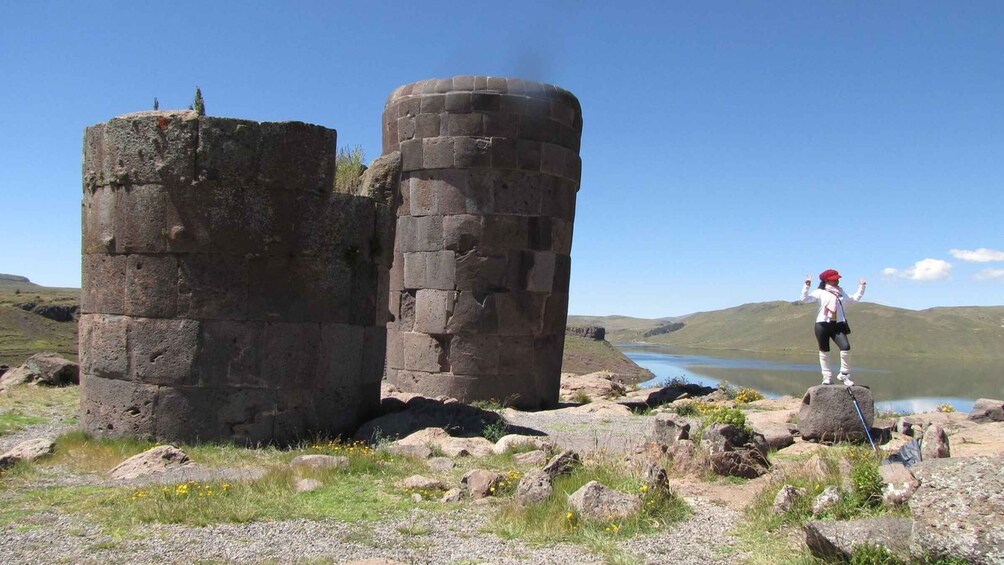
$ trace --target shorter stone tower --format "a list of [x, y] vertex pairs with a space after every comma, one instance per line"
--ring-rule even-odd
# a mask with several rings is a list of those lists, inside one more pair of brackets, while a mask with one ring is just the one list
[[81, 417], [84, 429], [97, 435], [147, 437], [171, 441], [234, 441], [248, 444], [293, 442], [317, 432], [331, 434], [352, 430], [378, 407], [385, 348], [386, 287], [392, 241], [384, 208], [370, 198], [333, 193], [336, 147], [336, 131], [299, 122], [267, 123], [197, 116], [195, 112], [143, 112], [119, 117], [86, 129], [84, 155], [82, 318], [80, 323]]
[[448, 395], [467, 402], [494, 398], [520, 408], [551, 407], [557, 405], [567, 309], [573, 219], [581, 166], [578, 153], [582, 126], [580, 103], [571, 93], [555, 86], [508, 78], [477, 76], [420, 81], [395, 89], [386, 103], [383, 118], [383, 153], [401, 152], [402, 174], [389, 307], [395, 320], [388, 325], [388, 379], [402, 389], [427, 395]]

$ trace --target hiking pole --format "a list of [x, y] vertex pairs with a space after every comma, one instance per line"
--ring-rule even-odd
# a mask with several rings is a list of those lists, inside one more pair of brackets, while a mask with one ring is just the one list
[[861, 422], [867, 438], [873, 450], [878, 451], [873, 441], [867, 424], [866, 423], [860, 408], [854, 396], [850, 386], [846, 387], [846, 388]]

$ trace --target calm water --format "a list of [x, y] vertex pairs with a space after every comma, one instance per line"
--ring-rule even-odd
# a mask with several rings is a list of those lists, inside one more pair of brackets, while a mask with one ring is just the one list
[[[961, 360], [944, 361], [913, 358], [871, 358], [857, 356], [851, 358], [855, 383], [870, 387], [874, 393], [877, 410], [910, 413], [931, 411], [941, 404], [951, 404], [957, 411], [968, 412], [977, 398], [1004, 398], [1004, 355], [1001, 359], [975, 361]], [[716, 386], [723, 381], [742, 387], [754, 388], [769, 397], [786, 395], [801, 397], [809, 387], [819, 383], [820, 377], [818, 363], [815, 353], [793, 356], [758, 355], [746, 352], [727, 352], [624, 345], [619, 347], [631, 360], [653, 372], [656, 378], [642, 385], [657, 386], [677, 377], [706, 386]], [[838, 357], [833, 350], [830, 363], [835, 366]]]

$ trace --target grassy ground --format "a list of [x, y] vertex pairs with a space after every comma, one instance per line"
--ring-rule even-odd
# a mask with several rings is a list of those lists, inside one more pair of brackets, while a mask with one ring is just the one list
[[16, 304], [32, 302], [38, 304], [67, 305], [75, 305], [79, 303], [79, 289], [55, 289], [43, 287], [23, 288], [6, 286], [0, 288], [0, 363], [15, 367], [33, 354], [43, 351], [53, 351], [61, 354], [72, 360], [77, 359], [77, 324], [73, 322], [57, 322], [18, 308]]

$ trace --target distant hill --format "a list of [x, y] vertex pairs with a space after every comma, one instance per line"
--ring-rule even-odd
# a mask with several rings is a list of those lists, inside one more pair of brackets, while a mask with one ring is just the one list
[[40, 285], [33, 283], [26, 277], [15, 275], [0, 273], [0, 288], [19, 288], [26, 289], [41, 288]]
[[561, 372], [583, 374], [600, 371], [609, 371], [631, 379], [642, 380], [647, 380], [655, 377], [650, 371], [639, 366], [622, 352], [604, 340], [596, 340], [576, 335], [566, 334]]
[[[1004, 358], [1004, 306], [978, 307], [942, 307], [918, 311], [895, 308], [865, 302], [848, 306], [848, 317], [852, 328], [851, 341], [854, 351], [871, 355], [907, 356], [933, 356], [958, 359], [973, 358], [985, 359]], [[728, 349], [772, 353], [815, 351], [816, 347], [812, 329], [817, 309], [814, 305], [777, 301], [748, 304], [723, 310], [693, 314], [686, 317], [682, 328], [657, 335], [643, 335], [668, 321], [621, 317], [589, 318], [595, 320], [614, 319], [618, 321], [617, 329], [607, 326], [607, 340], [615, 343], [626, 342], [660, 344], [707, 349]], [[569, 323], [580, 324], [583, 317], [569, 316]]]

